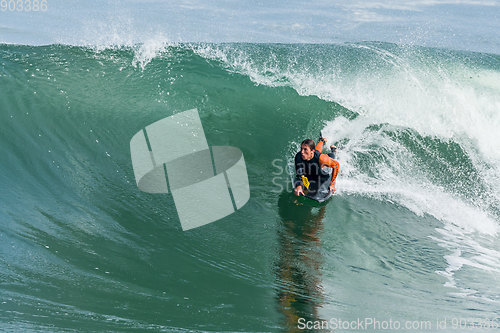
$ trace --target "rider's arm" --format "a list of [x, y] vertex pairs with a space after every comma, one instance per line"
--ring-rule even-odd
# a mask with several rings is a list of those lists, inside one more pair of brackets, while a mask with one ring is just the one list
[[305, 167], [304, 164], [299, 157], [299, 154], [297, 154], [295, 158], [296, 178], [295, 176], [294, 183], [294, 188], [297, 188], [297, 186], [302, 186], [300, 187], [304, 188], [302, 180], [302, 176], [303, 176], [305, 172], [304, 167]]
[[338, 162], [330, 157], [326, 154], [321, 154], [319, 159], [320, 165], [321, 167], [326, 166], [333, 168], [331, 181], [330, 185], [334, 184], [339, 171], [340, 166]]
[[321, 154], [323, 150], [324, 141], [320, 140], [317, 144], [316, 143], [315, 150], [318, 150]]

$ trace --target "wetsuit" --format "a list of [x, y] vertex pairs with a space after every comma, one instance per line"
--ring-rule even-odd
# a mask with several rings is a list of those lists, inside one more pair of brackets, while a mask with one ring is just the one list
[[330, 154], [322, 154], [321, 152], [323, 148], [323, 141], [319, 141], [315, 148], [314, 155], [310, 161], [303, 160], [300, 151], [296, 154], [295, 158], [296, 176], [294, 182], [294, 188], [300, 185], [304, 191], [306, 188], [302, 181], [302, 176], [306, 176], [311, 184], [316, 183], [316, 186], [311, 187], [317, 188], [326, 182], [328, 183], [329, 173], [323, 169], [324, 165], [333, 169], [329, 186], [334, 184], [339, 171], [339, 163], [334, 159], [335, 155], [332, 151]]

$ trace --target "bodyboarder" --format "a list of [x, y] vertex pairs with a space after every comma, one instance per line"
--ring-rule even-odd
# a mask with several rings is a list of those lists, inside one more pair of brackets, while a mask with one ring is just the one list
[[[296, 154], [295, 159], [296, 176], [294, 182], [294, 194], [297, 196], [304, 195], [304, 189], [309, 188], [311, 183], [317, 185], [316, 188], [318, 188], [327, 182], [330, 181], [328, 188], [333, 194], [336, 190], [335, 185], [335, 181], [339, 171], [339, 163], [335, 159], [335, 154], [336, 148], [334, 145], [330, 146], [331, 150], [330, 154], [323, 154], [322, 152], [324, 143], [326, 143], [326, 139], [321, 136], [316, 146], [312, 139], [305, 139], [301, 144], [301, 151]], [[332, 168], [331, 179], [329, 173], [325, 167], [328, 167]]]

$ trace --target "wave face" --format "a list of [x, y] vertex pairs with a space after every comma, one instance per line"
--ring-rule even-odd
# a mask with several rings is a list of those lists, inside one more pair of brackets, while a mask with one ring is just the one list
[[[0, 329], [8, 331], [86, 332], [95, 331], [298, 331], [299, 319], [314, 320], [373, 318], [383, 321], [428, 321], [437, 328], [436, 318], [452, 324], [452, 317], [492, 319], [498, 316], [500, 257], [499, 227], [500, 209], [500, 56], [382, 43], [327, 45], [249, 44], [167, 44], [152, 42], [128, 47], [92, 48], [60, 45], [42, 46], [0, 45], [0, 185], [0, 278]], [[249, 203], [235, 213], [203, 227], [183, 233], [172, 196], [143, 193], [136, 186], [129, 149], [132, 135], [155, 121], [197, 107], [209, 146], [235, 146], [244, 153], [251, 192]], [[294, 198], [290, 191], [288, 166], [303, 138], [317, 139], [321, 131], [329, 142], [340, 147], [337, 158], [341, 165], [336, 194], [326, 206], [312, 207]]]

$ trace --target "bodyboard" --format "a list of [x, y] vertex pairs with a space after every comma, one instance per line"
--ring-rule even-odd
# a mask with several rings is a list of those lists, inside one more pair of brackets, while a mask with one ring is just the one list
[[318, 186], [318, 182], [311, 182], [309, 189], [305, 189], [304, 192], [304, 197], [318, 202], [320, 203], [324, 202], [329, 199], [332, 195], [332, 193], [329, 188], [330, 181], [326, 181]]

